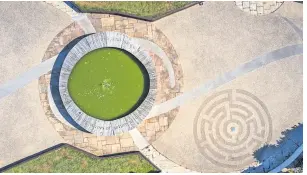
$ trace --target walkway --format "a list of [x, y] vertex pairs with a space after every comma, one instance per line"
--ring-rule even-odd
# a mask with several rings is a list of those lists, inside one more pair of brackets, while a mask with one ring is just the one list
[[[302, 121], [302, 57], [302, 5], [286, 2], [276, 13], [260, 17], [250, 15], [242, 11], [232, 2], [205, 2], [203, 6], [195, 6], [150, 24], [135, 20], [128, 21], [135, 27], [127, 29], [126, 20], [121, 17], [106, 15], [91, 15], [90, 20], [79, 20], [79, 25], [85, 32], [89, 32], [119, 29], [136, 37], [152, 37], [150, 33], [154, 34], [153, 40], [157, 45], [146, 43], [148, 47], [164, 46], [171, 61], [167, 62], [163, 53], [161, 57], [169, 76], [183, 72], [173, 65], [181, 65], [184, 74], [174, 81], [170, 78], [169, 85], [164, 86], [166, 77], [162, 81], [163, 87], [177, 87], [178, 79], [181, 88], [174, 88], [185, 94], [177, 93], [177, 97], [164, 103], [164, 98], [157, 101], [162, 103], [156, 105], [146, 121], [130, 133], [136, 147], [164, 170], [175, 172], [187, 172], [191, 170], [201, 172], [228, 172], [241, 171], [249, 166], [257, 165], [255, 158], [264, 159], [257, 149], [268, 144], [271, 150], [273, 144], [284, 144], [286, 153], [293, 153], [302, 143], [300, 139], [292, 138], [286, 143], [276, 141], [291, 131], [284, 132]], [[52, 128], [40, 107], [39, 98], [46, 99], [46, 95], [38, 96], [41, 91], [47, 92], [46, 88], [37, 90], [37, 81], [30, 83], [13, 94], [6, 96], [9, 92], [1, 91], [5, 83], [39, 63], [48, 45], [46, 60], [49, 50], [58, 54], [63, 44], [51, 41], [56, 34], [71, 23], [71, 18], [62, 12], [43, 3], [21, 3], [0, 3], [0, 9], [3, 17], [0, 21], [0, 25], [9, 27], [0, 30], [5, 45], [0, 45], [1, 61], [8, 64], [0, 65], [0, 115], [0, 138], [3, 138], [0, 145], [0, 167], [11, 162], [57, 143], [63, 141]], [[130, 137], [126, 134], [119, 136], [117, 145], [111, 145], [110, 150], [97, 137], [92, 135], [90, 140], [81, 133], [80, 141], [88, 147], [92, 143], [102, 147], [96, 154], [108, 152], [118, 151], [118, 145], [127, 145], [132, 148]], [[28, 74], [38, 76], [46, 71], [55, 59], [51, 58], [33, 69], [34, 73], [23, 74], [18, 84], [27, 83]], [[182, 106], [172, 113], [172, 125], [161, 126], [160, 118], [151, 118], [178, 106]], [[148, 136], [152, 129], [156, 130], [162, 128], [163, 133]], [[16, 10], [16, 14], [5, 12], [7, 8]], [[114, 140], [115, 136], [106, 138], [105, 144]], [[65, 44], [66, 30], [62, 30], [63, 38]], [[59, 134], [63, 133], [63, 127], [60, 122]], [[53, 115], [48, 107], [46, 115]], [[162, 71], [161, 61], [156, 66]], [[74, 145], [77, 138], [74, 134], [72, 141]], [[157, 28], [152, 32], [152, 25]], [[265, 159], [269, 166], [271, 161]], [[162, 52], [154, 48], [152, 51]], [[143, 124], [146, 131], [141, 130]], [[173, 45], [169, 44], [168, 38]], [[16, 40], [20, 41], [17, 46]], [[143, 31], [141, 36], [137, 36]]]
[[[235, 75], [240, 77], [205, 94], [200, 93], [193, 101], [177, 101], [182, 105], [174, 121], [166, 133], [154, 142], [153, 146], [165, 156], [180, 165], [193, 170], [204, 172], [228, 172], [239, 171], [256, 164], [252, 153], [265, 144], [276, 144], [278, 139], [283, 136], [282, 132], [303, 121], [302, 114], [302, 98], [303, 86], [302, 82], [303, 70], [302, 64], [303, 60], [301, 44], [302, 40], [299, 33], [279, 15], [296, 17], [293, 21], [297, 23], [301, 22], [302, 6], [294, 7], [293, 3], [286, 3], [281, 8], [281, 12], [259, 17], [253, 16], [243, 12], [235, 6], [233, 2], [207, 2], [202, 6], [195, 6], [186, 10], [160, 20], [154, 23], [157, 27], [161, 29], [170, 40], [178, 54], [183, 71], [184, 83], [184, 92], [188, 92], [206, 82], [213, 81], [219, 76], [255, 59], [259, 58], [269, 52], [291, 45], [298, 51], [291, 56], [266, 65], [261, 62], [247, 65], [242, 69], [249, 69], [253, 66], [260, 67], [252, 72], [242, 74], [239, 68], [233, 75], [227, 74], [222, 79], [228, 79]], [[290, 53], [288, 51], [283, 53], [276, 52], [267, 56], [273, 58], [276, 53], [278, 58]], [[160, 113], [159, 107], [156, 113]]]
[[[71, 18], [66, 14], [43, 2], [0, 2], [0, 32], [1, 41], [0, 44], [0, 85], [2, 85], [10, 80], [15, 78], [40, 63], [46, 49], [48, 45], [54, 36], [65, 27], [71, 23]], [[58, 143], [62, 142], [61, 138], [46, 118], [40, 103], [38, 88], [38, 81], [35, 80], [10, 95], [0, 99], [0, 167], [13, 162], [17, 160]]]

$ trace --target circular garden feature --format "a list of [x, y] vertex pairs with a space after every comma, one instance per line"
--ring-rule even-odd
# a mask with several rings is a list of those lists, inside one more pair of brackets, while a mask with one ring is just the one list
[[59, 93], [65, 109], [72, 119], [65, 118], [69, 123], [71, 119], [83, 129], [94, 134], [108, 136], [126, 132], [136, 127], [146, 118], [154, 104], [157, 88], [156, 82], [155, 67], [152, 60], [147, 51], [143, 50], [140, 45], [123, 33], [113, 32], [102, 32], [89, 35], [83, 38], [69, 51], [62, 64], [59, 79]]
[[100, 48], [102, 49], [97, 49], [88, 53], [80, 59], [74, 67], [70, 75], [68, 82], [68, 90], [70, 95], [79, 108], [83, 110], [87, 114], [95, 118], [103, 120], [113, 120], [124, 116], [137, 108], [144, 99], [148, 93], [149, 79], [147, 71], [140, 61], [131, 54], [121, 49], [113, 48]]

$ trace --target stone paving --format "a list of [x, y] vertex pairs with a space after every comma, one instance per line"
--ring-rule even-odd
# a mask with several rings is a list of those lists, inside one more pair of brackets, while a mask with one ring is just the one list
[[[64, 60], [60, 71], [56, 70], [51, 73], [53, 77], [59, 77], [54, 79], [59, 83], [50, 84], [50, 87], [59, 85], [59, 90], [52, 88], [53, 93], [49, 97], [50, 99], [52, 95], [58, 109], [66, 109], [67, 112], [78, 125], [91, 133], [102, 136], [114, 136], [114, 135], [127, 132], [137, 127], [148, 115], [155, 102], [157, 82], [156, 81], [155, 67], [152, 59], [147, 51], [136, 49], [140, 47], [140, 45], [126, 35], [122, 33], [108, 31], [106, 32], [100, 32], [86, 36], [79, 41], [68, 53]], [[83, 112], [72, 99], [67, 88], [60, 88], [63, 87], [68, 87], [69, 77], [74, 67], [84, 55], [99, 48], [107, 48], [110, 47], [122, 49], [135, 55], [135, 58], [139, 60], [141, 64], [143, 64], [149, 76], [148, 81], [149, 85], [148, 93], [140, 105], [131, 113], [121, 118], [109, 121], [106, 121], [95, 118]], [[55, 96], [61, 97], [61, 100], [55, 100], [59, 98], [53, 97]], [[60, 96], [55, 91], [59, 91]]]
[[[97, 31], [116, 31], [123, 32], [131, 36], [143, 38], [153, 41], [163, 49], [171, 60], [175, 72], [176, 82], [175, 88], [169, 88], [168, 75], [160, 59], [151, 52], [158, 76], [161, 80], [155, 105], [178, 96], [184, 91], [188, 91], [203, 82], [217, 77], [220, 73], [232, 70], [239, 65], [246, 62], [262, 53], [268, 59], [273, 56], [276, 62], [245, 75], [241, 75], [230, 83], [203, 96], [199, 93], [195, 99], [167, 113], [146, 120], [137, 128], [151, 145], [139, 150], [162, 169], [171, 170], [166, 172], [195, 172], [190, 169], [202, 172], [232, 172], [242, 170], [242, 167], [258, 165], [258, 162], [250, 162], [239, 165], [242, 160], [252, 155], [254, 148], [245, 154], [246, 150], [252, 146], [259, 147], [255, 142], [260, 142], [260, 147], [264, 144], [273, 144], [280, 137], [283, 130], [301, 121], [301, 94], [302, 56], [296, 54], [301, 54], [301, 38], [297, 34], [295, 30], [278, 16], [258, 19], [245, 16], [235, 11], [235, 6], [227, 2], [223, 3], [209, 2], [203, 7], [193, 7], [154, 23], [145, 22], [112, 15], [87, 14]], [[85, 133], [71, 128], [58, 121], [50, 108], [47, 92], [50, 81], [50, 73], [39, 78], [39, 88], [41, 101], [46, 115], [56, 130], [66, 142], [98, 155], [121, 152], [138, 149], [132, 139], [129, 133], [121, 134], [117, 136], [105, 137]], [[84, 34], [79, 26], [73, 23], [56, 36], [47, 49], [43, 60], [49, 59], [60, 52], [65, 45], [75, 38]], [[240, 101], [248, 104], [244, 114], [248, 118], [246, 122], [238, 121], [227, 122], [223, 120], [233, 120], [234, 113], [240, 116], [242, 111], [237, 110]], [[238, 145], [245, 155], [231, 154], [219, 154], [228, 150], [234, 150]], [[281, 49], [274, 52], [267, 57], [264, 53], [289, 45], [290, 51], [285, 52]], [[277, 62], [277, 57], [285, 54], [292, 57]], [[270, 117], [272, 118], [273, 130], [265, 125]], [[213, 13], [220, 8], [220, 13], [213, 15], [208, 22], [207, 14]], [[238, 141], [244, 140], [245, 136], [249, 139], [248, 143], [236, 145]], [[246, 94], [257, 102], [250, 102], [247, 97], [241, 98], [240, 94]], [[224, 106], [224, 110], [214, 109], [218, 106]], [[202, 127], [206, 132], [194, 131]], [[235, 32], [244, 33], [241, 38]], [[294, 140], [293, 143], [299, 145], [299, 140]], [[240, 15], [240, 20], [232, 20]], [[206, 111], [215, 110], [214, 114]], [[245, 90], [237, 90], [239, 86]], [[223, 140], [221, 144], [214, 142]], [[240, 52], [232, 52], [237, 50], [241, 48]], [[210, 140], [210, 134], [215, 138]], [[227, 75], [223, 79], [232, 77]], [[229, 148], [229, 144], [236, 146]], [[210, 24], [213, 28], [207, 28]], [[290, 49], [295, 48], [297, 52]], [[182, 65], [184, 72], [180, 69]], [[225, 104], [225, 93], [227, 97]], [[251, 134], [245, 131], [252, 131]], [[251, 11], [255, 11], [253, 6]], [[199, 123], [197, 119], [201, 119]]]
[[[175, 88], [170, 88], [168, 78], [168, 74], [160, 58], [150, 51], [150, 54], [156, 66], [157, 78], [157, 89], [156, 104], [164, 102], [180, 94], [182, 85], [182, 72], [181, 67], [178, 61], [178, 56], [170, 43], [164, 34], [150, 23], [138, 20], [113, 15], [97, 14], [88, 14], [88, 17], [91, 21], [97, 32], [102, 31], [116, 31], [125, 33], [131, 37], [136, 37], [148, 39], [154, 42], [162, 48], [170, 59], [175, 73], [176, 83]], [[62, 124], [54, 115], [49, 105], [47, 88], [50, 82], [51, 74], [49, 73], [39, 78], [40, 99], [47, 117], [57, 131], [64, 139], [68, 143], [91, 152], [98, 155], [138, 150], [135, 146], [132, 139], [128, 133], [117, 135], [119, 136], [110, 136], [104, 137], [91, 134], [87, 134]], [[168, 128], [177, 114], [179, 107], [169, 112], [144, 121], [138, 126], [138, 128], [142, 135], [151, 143], [162, 135]], [[50, 44], [44, 56], [43, 61], [44, 61], [59, 53], [67, 44], [75, 38], [84, 34], [80, 26], [75, 23], [73, 23], [57, 35]]]
[[266, 15], [272, 13], [278, 9], [283, 3], [283, 1], [236, 1], [235, 3], [237, 7], [238, 7], [245, 12], [246, 12], [252, 15]]

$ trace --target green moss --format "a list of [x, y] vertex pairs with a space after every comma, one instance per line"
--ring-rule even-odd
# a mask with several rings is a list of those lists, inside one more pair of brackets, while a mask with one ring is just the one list
[[180, 8], [192, 2], [187, 1], [164, 1], [160, 2], [154, 1], [113, 1], [106, 2], [100, 1], [75, 1], [74, 3], [83, 11], [89, 12], [93, 12], [93, 11], [97, 12], [101, 11], [118, 12], [126, 13], [142, 17], [154, 17], [158, 15], [163, 14], [169, 11]]
[[15, 167], [4, 172], [7, 173], [130, 173], [128, 172], [144, 173], [152, 171], [157, 171], [153, 166], [139, 155], [126, 155], [118, 157], [113, 157], [103, 159], [99, 159], [78, 151], [69, 147], [64, 146], [56, 150], [49, 152], [27, 162], [20, 164]]
[[147, 95], [148, 90], [146, 86], [147, 80], [146, 76], [147, 72], [144, 73], [144, 68], [135, 57], [125, 51], [113, 48], [102, 48], [90, 52], [80, 59], [73, 69], [69, 78], [68, 85], [68, 89], [71, 96], [74, 101], [84, 112], [93, 117], [104, 120], [111, 120], [122, 116], [130, 112], [142, 101], [144, 96]]

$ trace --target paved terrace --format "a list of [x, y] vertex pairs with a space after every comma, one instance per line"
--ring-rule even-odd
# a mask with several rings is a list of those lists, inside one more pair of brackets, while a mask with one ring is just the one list
[[[264, 16], [255, 16], [247, 14], [239, 9], [230, 2], [208, 2], [201, 6], [195, 6], [186, 10], [160, 20], [154, 23], [157, 27], [161, 29], [170, 40], [178, 54], [183, 71], [184, 83], [184, 92], [191, 92], [196, 87], [201, 87], [198, 92], [189, 94], [199, 97], [187, 102], [188, 97], [177, 100], [183, 104], [170, 128], [157, 140], [153, 143], [154, 147], [171, 160], [190, 169], [203, 172], [230, 172], [243, 169], [254, 164], [253, 152], [258, 149], [256, 145], [275, 144], [283, 136], [282, 132], [303, 121], [302, 114], [303, 108], [302, 101], [303, 86], [302, 82], [303, 72], [303, 56], [299, 54], [291, 54], [292, 50], [301, 50], [302, 37], [287, 23], [283, 17], [289, 17], [301, 26], [302, 22], [302, 8], [297, 8], [297, 4], [287, 3], [280, 7], [279, 13], [274, 13]], [[263, 110], [267, 110], [267, 114], [257, 115], [250, 107], [254, 104]], [[251, 114], [243, 114], [244, 109], [236, 104], [248, 107], [246, 113], [250, 110]], [[216, 81], [209, 85], [204, 82]], [[271, 63], [267, 64], [266, 59], [270, 59]], [[287, 46], [293, 46], [293, 49], [287, 49]], [[283, 59], [283, 55], [289, 55]], [[167, 106], [161, 106], [160, 110]], [[233, 80], [233, 76], [238, 77]], [[243, 64], [247, 65], [238, 67]]]
[[[22, 74], [26, 71], [40, 63], [46, 49], [53, 37], [65, 27], [71, 23], [71, 18], [66, 14], [43, 2], [0, 2], [0, 13], [1, 17], [0, 22], [0, 35], [2, 39], [0, 46], [0, 86]], [[39, 100], [38, 80], [34, 80], [25, 86], [17, 90], [16, 92], [0, 99], [0, 150], [0, 167], [6, 164], [17, 160], [58, 143], [62, 142], [62, 138], [55, 132], [45, 116]]]
[[[130, 150], [140, 150], [166, 172], [183, 172], [191, 170], [201, 172], [228, 172], [241, 171], [251, 166], [257, 165], [257, 161], [267, 161], [267, 158], [259, 158], [257, 151], [265, 145], [270, 148], [275, 148], [271, 145], [283, 143], [287, 153], [293, 153], [302, 143], [302, 139], [291, 137], [289, 130], [293, 131], [293, 127], [303, 121], [302, 114], [303, 73], [302, 38], [302, 5], [287, 1], [273, 13], [261, 16], [255, 16], [243, 11], [233, 2], [205, 2], [203, 6], [195, 6], [152, 23], [147, 23], [140, 21], [108, 15], [88, 15], [89, 18], [76, 17], [76, 13], [67, 12], [62, 4], [59, 10], [42, 2], [37, 3], [12, 3], [4, 2], [0, 4], [2, 18], [0, 24], [7, 27], [0, 30], [3, 40], [0, 46], [1, 62], [6, 63], [0, 65], [0, 87], [1, 92], [0, 109], [1, 114], [0, 123], [0, 167], [55, 144], [64, 141], [99, 155]], [[55, 119], [47, 99], [48, 74], [60, 50], [75, 37], [87, 33], [109, 30], [123, 32], [133, 37], [152, 40], [152, 42], [136, 39], [152, 52], [160, 85], [157, 101], [147, 120], [129, 134], [112, 137], [101, 137], [93, 136], [69, 129], [59, 121]], [[37, 78], [46, 73], [41, 80], [38, 87]], [[286, 156], [273, 149], [273, 157], [280, 154]], [[275, 160], [268, 165], [283, 163]], [[14, 79], [19, 75], [24, 75], [24, 78]], [[70, 25], [72, 16], [76, 22]], [[28, 74], [22, 73], [30, 69]], [[44, 62], [38, 65], [42, 58]], [[18, 89], [14, 94], [12, 89]], [[42, 110], [40, 99], [44, 107]], [[9, 13], [4, 9], [10, 9]], [[279, 142], [286, 140], [291, 142]]]

